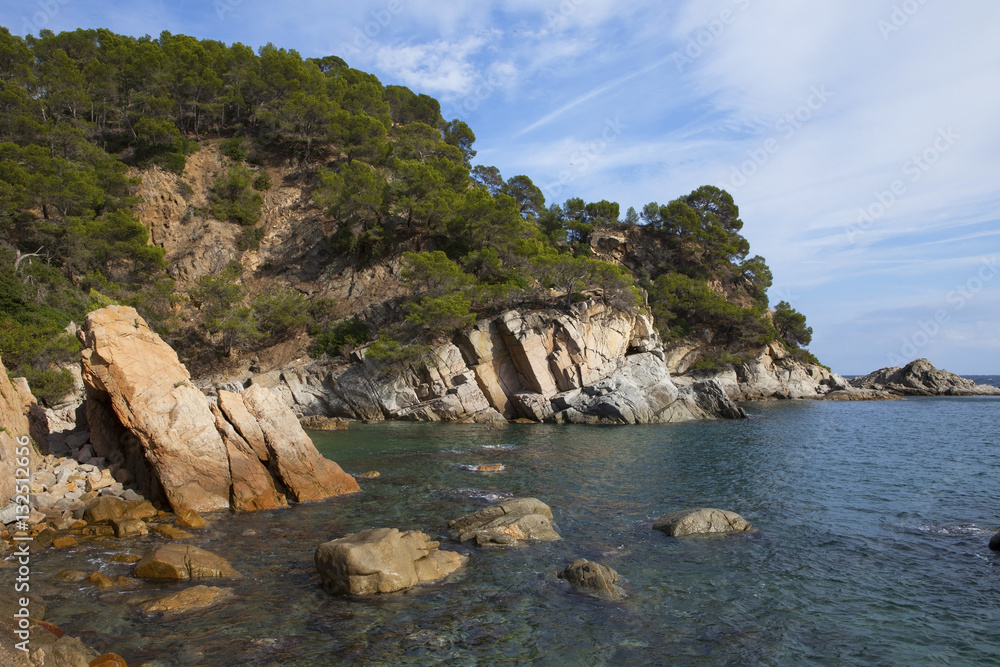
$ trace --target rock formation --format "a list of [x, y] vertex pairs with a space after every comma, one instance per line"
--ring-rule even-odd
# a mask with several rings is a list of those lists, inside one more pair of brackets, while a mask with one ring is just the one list
[[989, 548], [994, 551], [1000, 551], [1000, 533], [998, 533], [992, 537], [989, 543]]
[[613, 569], [605, 565], [584, 559], [577, 559], [558, 574], [559, 578], [567, 581], [575, 588], [594, 593], [599, 596], [615, 600], [619, 600], [626, 597], [624, 590], [616, 584], [620, 575]]
[[287, 405], [263, 387], [255, 387], [243, 394], [221, 393], [217, 409], [191, 384], [189, 374], [172, 349], [153, 332], [131, 307], [110, 306], [89, 314], [80, 333], [83, 344], [83, 376], [87, 392], [86, 411], [94, 453], [126, 470], [146, 498], [167, 503], [174, 508], [207, 511], [229, 508], [241, 510], [270, 509], [286, 504], [275, 482], [298, 502], [360, 491], [356, 481], [318, 453]]
[[562, 423], [621, 424], [674, 422], [693, 419], [746, 416], [715, 385], [690, 383], [683, 390], [674, 385], [664, 360], [663, 349], [648, 313], [628, 313], [592, 300], [574, 305], [570, 313], [555, 310], [519, 312], [513, 309], [462, 332], [451, 342], [438, 346], [420, 368], [386, 369], [359, 353], [353, 364], [308, 363], [252, 377], [251, 384], [274, 388], [295, 411], [305, 416], [319, 415], [372, 421], [386, 419], [502, 424], [513, 419]]
[[670, 536], [679, 537], [700, 534], [743, 532], [750, 531], [751, 525], [744, 518], [733, 512], [710, 508], [702, 508], [676, 512], [662, 516], [654, 522], [653, 529], [661, 531]]
[[522, 541], [548, 541], [561, 539], [553, 525], [553, 517], [550, 507], [535, 498], [513, 498], [469, 514], [449, 522], [449, 526], [461, 542], [474, 541], [479, 546], [507, 546], [514, 545]]
[[315, 552], [315, 563], [324, 586], [332, 592], [339, 594], [358, 595], [395, 592], [422, 583], [439, 580], [461, 567], [468, 558], [458, 553], [438, 550], [439, 543], [431, 540], [426, 534], [416, 531], [401, 532], [396, 529], [374, 529], [352, 534], [320, 545]]
[[30, 437], [29, 424], [23, 409], [23, 397], [8, 379], [5, 367], [0, 359], [0, 428], [0, 506], [6, 505], [15, 492], [15, 472], [18, 468], [17, 461], [17, 450], [24, 446], [18, 443], [19, 438]]
[[674, 383], [682, 387], [689, 386], [699, 381], [715, 380], [720, 384], [728, 397], [734, 401], [782, 399], [875, 400], [893, 399], [893, 395], [871, 388], [856, 388], [846, 379], [818, 365], [797, 361], [778, 343], [771, 343], [757, 358], [716, 371], [692, 371], [689, 366], [697, 357], [700, 350], [699, 346], [680, 344], [666, 352], [667, 364], [673, 374]]
[[853, 387], [886, 391], [905, 396], [1000, 396], [1000, 388], [987, 385], [978, 385], [972, 381], [944, 370], [937, 369], [926, 359], [918, 359], [903, 367], [893, 367], [881, 369], [862, 377], [851, 380]]

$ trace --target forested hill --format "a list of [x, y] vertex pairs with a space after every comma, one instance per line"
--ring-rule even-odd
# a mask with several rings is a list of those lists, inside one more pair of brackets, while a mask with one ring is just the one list
[[[465, 122], [443, 119], [438, 101], [354, 69], [336, 55], [314, 60], [269, 44], [259, 50], [163, 32], [158, 38], [121, 36], [102, 29], [19, 37], [0, 27], [0, 354], [12, 375], [25, 375], [42, 400], [53, 401], [71, 385], [64, 365], [77, 359], [79, 349], [70, 326], [92, 309], [112, 303], [133, 304], [196, 370], [221, 360], [234, 365], [287, 341], [303, 341], [313, 355], [336, 355], [374, 339], [371, 356], [389, 360], [414, 359], [428, 345], [485, 315], [515, 305], [563, 307], [589, 294], [626, 310], [649, 305], [666, 340], [693, 337], [711, 344], [704, 366], [728, 362], [777, 339], [803, 358], [811, 334], [804, 318], [784, 303], [768, 311], [769, 270], [762, 257], [750, 257], [737, 206], [727, 192], [708, 185], [668, 203], [621, 211], [618, 203], [575, 198], [547, 206], [542, 193], [525, 174], [504, 179], [495, 167], [473, 165], [475, 135]], [[201, 223], [227, 230], [226, 264], [193, 275], [181, 274], [141, 213], [151, 200], [168, 193], [148, 191], [151, 183], [168, 183], [190, 203], [173, 226]], [[338, 303], [319, 288], [306, 287], [294, 267], [304, 265], [390, 268], [403, 292], [376, 318], [365, 317], [364, 302]], [[282, 204], [272, 193], [283, 188], [296, 194], [297, 207], [285, 209], [284, 224], [298, 234], [276, 234], [268, 210]], [[629, 258], [610, 256], [591, 242], [610, 230], [629, 240]], [[217, 157], [206, 184], [186, 171], [197, 154]]]

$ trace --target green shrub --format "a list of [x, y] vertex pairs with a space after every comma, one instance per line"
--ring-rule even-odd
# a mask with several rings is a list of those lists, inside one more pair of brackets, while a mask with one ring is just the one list
[[265, 191], [270, 189], [273, 185], [270, 176], [267, 172], [261, 171], [257, 177], [253, 180], [253, 188], [258, 191]]
[[430, 353], [430, 348], [424, 345], [403, 343], [385, 336], [381, 336], [366, 349], [366, 358], [371, 360], [383, 367], [398, 367], [411, 364], [415, 364], [423, 360]]
[[238, 137], [234, 137], [221, 142], [219, 147], [221, 152], [227, 157], [235, 161], [240, 162], [246, 160], [250, 153], [250, 143], [244, 138]]
[[334, 323], [325, 329], [315, 340], [309, 350], [310, 357], [318, 358], [324, 355], [332, 357], [338, 356], [344, 353], [346, 349], [358, 347], [369, 339], [369, 328], [356, 317]]
[[263, 200], [261, 195], [251, 189], [252, 174], [244, 165], [233, 165], [226, 169], [222, 176], [216, 180], [211, 192], [211, 211], [216, 218], [237, 223], [246, 226], [254, 225], [259, 221], [262, 213]]
[[445, 296], [435, 297], [427, 297], [412, 305], [406, 319], [410, 323], [423, 327], [433, 334], [449, 333], [473, 325], [476, 320], [476, 315], [470, 312], [471, 301], [459, 291]]
[[259, 250], [261, 242], [265, 234], [264, 227], [248, 227], [243, 230], [237, 241], [237, 248], [241, 251]]
[[73, 390], [73, 375], [65, 368], [51, 368], [40, 370], [32, 366], [18, 367], [18, 374], [26, 378], [35, 398], [47, 406], [51, 406], [56, 404]]
[[310, 319], [308, 304], [302, 294], [287, 288], [281, 288], [258, 296], [252, 301], [251, 308], [259, 330], [264, 334], [274, 337], [286, 337], [302, 329]]
[[746, 358], [723, 350], [718, 352], [706, 354], [691, 367], [695, 370], [712, 371], [722, 370], [729, 366], [733, 366], [741, 364], [748, 360]]

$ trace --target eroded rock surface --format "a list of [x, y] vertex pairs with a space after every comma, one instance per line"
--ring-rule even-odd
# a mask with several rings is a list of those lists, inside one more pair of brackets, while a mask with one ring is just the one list
[[647, 312], [631, 313], [611, 308], [596, 299], [575, 304], [570, 311], [508, 311], [493, 319], [483, 321], [436, 348], [420, 367], [385, 369], [358, 352], [354, 364], [313, 362], [253, 377], [252, 384], [274, 388], [298, 414], [369, 420], [450, 421], [501, 425], [513, 419], [562, 423], [624, 424], [669, 422], [695, 419], [745, 416], [723, 393], [706, 402], [699, 395], [708, 385], [688, 386], [685, 392], [673, 383], [657, 332]]
[[449, 522], [449, 527], [461, 542], [473, 541], [480, 546], [510, 546], [525, 541], [548, 541], [561, 539], [553, 524], [553, 515], [548, 505], [534, 498], [512, 498], [469, 514]]

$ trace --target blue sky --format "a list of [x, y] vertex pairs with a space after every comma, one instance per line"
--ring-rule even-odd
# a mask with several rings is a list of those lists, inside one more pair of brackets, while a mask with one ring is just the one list
[[833, 4], [781, 0], [697, 0], [613, 2], [609, 0], [519, 0], [440, 3], [427, 0], [357, 0], [349, 2], [235, 0], [165, 1], [8, 0], [0, 8], [0, 22], [16, 33], [100, 26], [135, 36], [169, 31], [259, 47], [269, 41], [308, 56], [341, 55], [353, 66], [441, 99], [444, 116], [466, 120], [477, 134], [478, 163], [497, 165], [505, 177], [527, 173], [555, 203], [572, 196], [619, 201], [623, 208], [670, 200], [706, 183], [726, 188], [736, 197], [752, 252], [765, 255], [775, 274], [772, 303], [785, 298], [806, 315], [814, 329], [813, 352], [838, 373], [861, 373], [921, 356], [959, 373], [1000, 373], [1000, 39], [1000, 4], [989, 0], [839, 0]]

